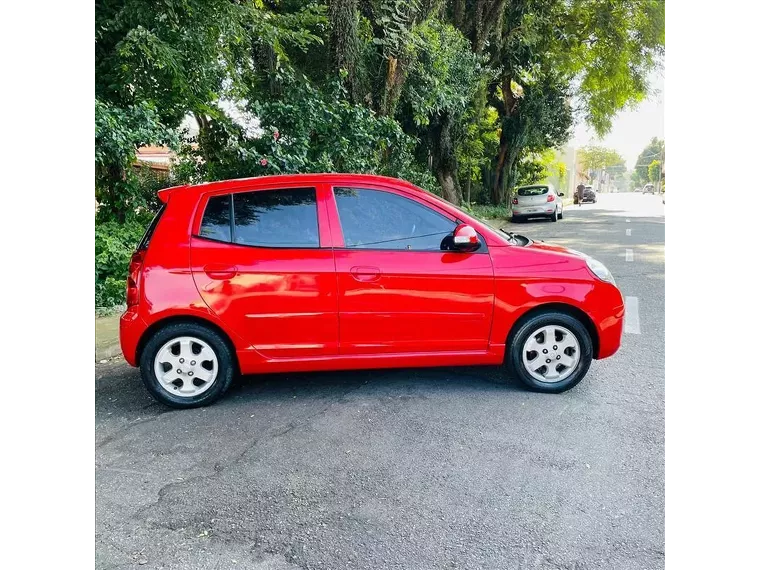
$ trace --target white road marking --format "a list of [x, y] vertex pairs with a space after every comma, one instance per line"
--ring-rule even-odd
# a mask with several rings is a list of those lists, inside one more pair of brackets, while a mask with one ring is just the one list
[[632, 229], [628, 228], [626, 230], [626, 236], [631, 236], [631, 230]]
[[626, 249], [625, 252], [625, 258], [627, 262], [632, 262], [634, 254], [632, 249]]
[[639, 307], [639, 301], [638, 297], [632, 296], [626, 296], [625, 302], [624, 332], [631, 334], [641, 334], [640, 330]]
[[626, 219], [626, 223], [630, 223], [630, 219]]

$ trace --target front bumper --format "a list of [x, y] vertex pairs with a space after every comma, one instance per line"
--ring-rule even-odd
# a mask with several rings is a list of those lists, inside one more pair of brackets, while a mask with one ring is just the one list
[[624, 325], [625, 306], [623, 303], [604, 318], [594, 319], [597, 325], [599, 337], [599, 343], [598, 352], [595, 358], [600, 359], [609, 357], [615, 354], [619, 349], [621, 344]]
[[129, 307], [120, 318], [119, 337], [122, 353], [126, 362], [132, 366], [137, 366], [137, 349], [139, 341], [147, 326], [143, 319], [138, 314], [137, 307]]

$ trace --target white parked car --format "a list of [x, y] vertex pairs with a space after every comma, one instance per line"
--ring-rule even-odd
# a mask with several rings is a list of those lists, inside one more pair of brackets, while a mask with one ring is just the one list
[[512, 201], [512, 220], [514, 222], [534, 217], [547, 217], [556, 222], [563, 217], [563, 207], [562, 198], [565, 194], [556, 192], [551, 184], [539, 184], [519, 187]]

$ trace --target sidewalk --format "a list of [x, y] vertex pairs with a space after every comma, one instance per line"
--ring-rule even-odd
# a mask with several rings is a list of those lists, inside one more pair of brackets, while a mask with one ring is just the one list
[[96, 340], [95, 353], [95, 361], [105, 360], [121, 354], [119, 342], [119, 323], [120, 313], [104, 317], [96, 317], [95, 322], [95, 336]]

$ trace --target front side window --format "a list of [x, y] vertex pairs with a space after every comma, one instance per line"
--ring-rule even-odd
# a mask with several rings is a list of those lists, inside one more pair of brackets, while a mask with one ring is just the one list
[[289, 248], [319, 248], [319, 237], [316, 200], [316, 190], [312, 188], [253, 191], [210, 197], [204, 212], [200, 230], [201, 237], [250, 246]]
[[346, 248], [359, 249], [379, 249], [425, 251], [441, 251], [443, 239], [455, 229], [456, 223], [431, 209], [411, 199], [393, 193], [377, 190], [349, 188], [335, 188], [334, 192]]

